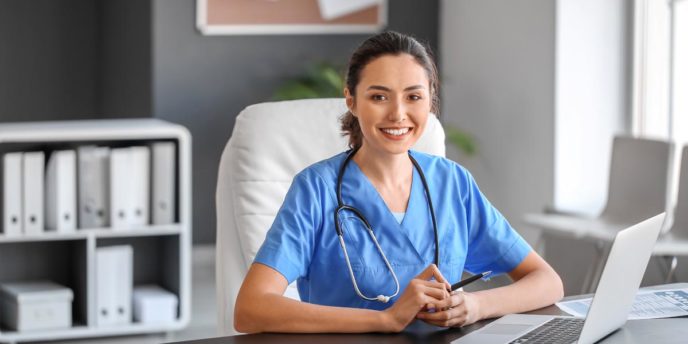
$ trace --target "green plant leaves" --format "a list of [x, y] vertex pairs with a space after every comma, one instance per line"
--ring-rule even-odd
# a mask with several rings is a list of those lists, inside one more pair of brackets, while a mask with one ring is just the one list
[[306, 75], [293, 80], [288, 81], [277, 89], [273, 97], [274, 100], [289, 100], [313, 98], [320, 98], [343, 97], [343, 78], [334, 66], [324, 63], [320, 63], [312, 66], [307, 69]]
[[475, 155], [476, 151], [476, 145], [474, 139], [467, 133], [457, 128], [447, 125], [445, 126], [446, 140], [450, 143], [465, 153], [466, 155], [471, 156]]

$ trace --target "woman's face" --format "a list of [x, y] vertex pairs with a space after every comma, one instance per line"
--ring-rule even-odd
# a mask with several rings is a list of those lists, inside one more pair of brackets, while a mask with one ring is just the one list
[[384, 55], [369, 62], [361, 72], [360, 79], [355, 91], [355, 100], [347, 88], [345, 92], [347, 106], [358, 119], [363, 135], [363, 146], [381, 153], [394, 154], [406, 153], [410, 148], [421, 136], [425, 127], [431, 106], [431, 99], [428, 76], [424, 68], [408, 53], [398, 55]]

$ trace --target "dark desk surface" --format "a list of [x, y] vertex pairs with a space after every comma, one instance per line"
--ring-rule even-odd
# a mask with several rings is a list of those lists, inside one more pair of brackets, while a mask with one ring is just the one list
[[[281, 343], [323, 343], [332, 344], [358, 342], [395, 343], [448, 343], [488, 324], [493, 320], [486, 320], [475, 324], [461, 328], [452, 328], [448, 329], [432, 326], [420, 321], [413, 322], [404, 332], [397, 334], [385, 334], [377, 333], [355, 334], [259, 334], [219, 337], [176, 343], [199, 344], [227, 344], [231, 343], [246, 344]], [[688, 343], [688, 318], [679, 318], [644, 320], [630, 320], [622, 328], [600, 342], [607, 344], [646, 343]], [[567, 315], [557, 307], [553, 305], [528, 313], [532, 314], [555, 315]], [[651, 289], [667, 287], [684, 288], [688, 287], [688, 282], [679, 284], [656, 286], [647, 289]], [[566, 298], [573, 299], [589, 296], [585, 295]]]

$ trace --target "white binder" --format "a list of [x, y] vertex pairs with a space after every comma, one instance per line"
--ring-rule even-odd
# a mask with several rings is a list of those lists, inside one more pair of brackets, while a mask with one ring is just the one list
[[110, 224], [109, 191], [109, 159], [110, 149], [107, 147], [83, 146], [78, 148], [78, 216], [79, 228], [95, 228], [106, 227]]
[[44, 229], [44, 178], [45, 160], [43, 152], [25, 152], [23, 155], [23, 214], [24, 234], [29, 235], [39, 235], [43, 233]]
[[49, 158], [46, 174], [45, 215], [46, 230], [54, 230], [60, 233], [65, 233], [74, 232], [76, 228], [76, 153], [72, 150], [54, 151]]
[[9, 236], [18, 236], [22, 234], [23, 230], [22, 222], [23, 214], [22, 210], [23, 206], [22, 183], [22, 152], [16, 153], [8, 153], [3, 156], [3, 188], [2, 192], [3, 196], [3, 229], [2, 234]]
[[176, 178], [176, 155], [174, 143], [168, 142], [160, 142], [152, 144], [152, 200], [151, 204], [152, 210], [152, 223], [158, 225], [174, 223], [176, 211], [176, 190], [175, 186]]
[[133, 263], [133, 250], [131, 246], [126, 245], [118, 246], [100, 247], [96, 249], [96, 326], [102, 327], [106, 326], [127, 324], [131, 323], [132, 319]]
[[117, 148], [111, 150], [110, 165], [110, 189], [111, 229], [118, 230], [128, 229], [131, 222], [130, 203], [129, 198], [130, 198], [132, 178], [131, 163], [131, 156], [129, 148]]
[[145, 146], [130, 147], [130, 175], [131, 179], [129, 185], [130, 190], [129, 195], [129, 202], [128, 202], [130, 218], [129, 225], [137, 227], [149, 224], [150, 182], [150, 148]]

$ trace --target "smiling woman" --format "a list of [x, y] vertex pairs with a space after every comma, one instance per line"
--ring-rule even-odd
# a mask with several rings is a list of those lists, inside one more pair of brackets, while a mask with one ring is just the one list
[[[436, 110], [438, 83], [436, 68], [428, 49], [411, 37], [395, 32], [386, 32], [367, 39], [355, 52], [350, 61], [344, 93], [349, 111], [342, 118], [342, 129], [349, 138], [350, 150], [312, 165], [296, 175], [280, 209], [241, 287], [235, 307], [235, 328], [241, 332], [399, 332], [416, 319], [438, 326], [462, 326], [485, 318], [534, 309], [551, 304], [563, 296], [560, 277], [523, 239], [481, 193], [469, 172], [459, 165], [444, 158], [417, 152], [411, 149], [422, 135], [431, 111]], [[507, 273], [515, 282], [505, 287], [471, 293], [449, 291], [450, 284], [459, 281], [463, 271], [479, 273], [490, 270], [495, 274]], [[296, 280], [301, 302], [282, 296], [288, 284]]]

